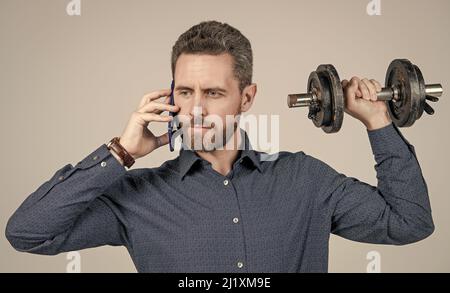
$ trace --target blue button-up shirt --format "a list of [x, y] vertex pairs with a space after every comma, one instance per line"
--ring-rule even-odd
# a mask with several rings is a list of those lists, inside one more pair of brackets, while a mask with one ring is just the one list
[[179, 156], [154, 168], [125, 169], [103, 144], [75, 166], [68, 164], [60, 169], [27, 198], [8, 221], [5, 235], [15, 249], [31, 253], [50, 255], [104, 245], [125, 246], [139, 272], [326, 272], [328, 268], [328, 248], [330, 232], [359, 242], [401, 245], [416, 242], [430, 235], [434, 229], [427, 187], [414, 150], [395, 125], [391, 124], [383, 128], [367, 132], [376, 163], [378, 185], [373, 186], [338, 172], [325, 163], [303, 152], [279, 152], [276, 160], [261, 160], [263, 153], [253, 150], [245, 133], [245, 149], [241, 151], [226, 177], [214, 170], [209, 162], [201, 158], [193, 150], [181, 149]]

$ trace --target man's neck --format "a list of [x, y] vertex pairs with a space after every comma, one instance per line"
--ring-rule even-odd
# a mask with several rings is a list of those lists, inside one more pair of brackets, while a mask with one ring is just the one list
[[245, 139], [240, 135], [239, 127], [234, 134], [229, 140], [224, 148], [220, 150], [206, 151], [196, 151], [197, 154], [202, 158], [211, 163], [213, 169], [219, 173], [225, 176], [230, 172], [233, 164], [240, 155], [240, 149], [237, 147], [240, 145], [241, 139]]

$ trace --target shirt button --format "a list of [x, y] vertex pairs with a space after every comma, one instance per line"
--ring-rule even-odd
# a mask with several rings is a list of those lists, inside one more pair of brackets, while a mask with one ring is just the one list
[[96, 160], [98, 159], [98, 158], [97, 154], [96, 156], [95, 156], [91, 159]]
[[227, 186], [229, 182], [226, 178], [223, 182], [224, 185]]
[[237, 262], [237, 266], [238, 268], [242, 268], [243, 267], [243, 263], [241, 262]]
[[104, 161], [103, 162], [102, 161], [100, 165], [102, 166], [100, 167], [105, 167], [106, 166], [106, 162]]
[[240, 220], [236, 217], [234, 218], [233, 219], [233, 223], [238, 223], [239, 221]]
[[64, 176], [60, 176], [59, 175], [58, 180], [60, 180], [60, 181], [64, 179]]
[[240, 159], [240, 163], [243, 163], [243, 159]]

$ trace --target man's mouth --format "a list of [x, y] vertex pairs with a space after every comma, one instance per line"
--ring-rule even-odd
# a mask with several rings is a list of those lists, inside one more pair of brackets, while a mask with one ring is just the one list
[[209, 129], [213, 128], [213, 124], [212, 126], [209, 126], [201, 124], [194, 124], [190, 127], [196, 129]]
[[211, 127], [207, 127], [200, 125], [195, 125], [192, 127], [197, 129], [198, 128], [207, 129], [211, 129]]
[[191, 128], [193, 132], [204, 133], [210, 130], [211, 129], [210, 127], [194, 126], [195, 127], [191, 127]]

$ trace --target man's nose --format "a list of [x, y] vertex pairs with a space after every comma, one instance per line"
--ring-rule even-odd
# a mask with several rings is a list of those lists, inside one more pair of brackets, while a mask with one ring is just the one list
[[190, 106], [190, 114], [193, 116], [202, 116], [206, 115], [205, 102], [204, 96], [203, 98], [201, 94], [196, 94]]

